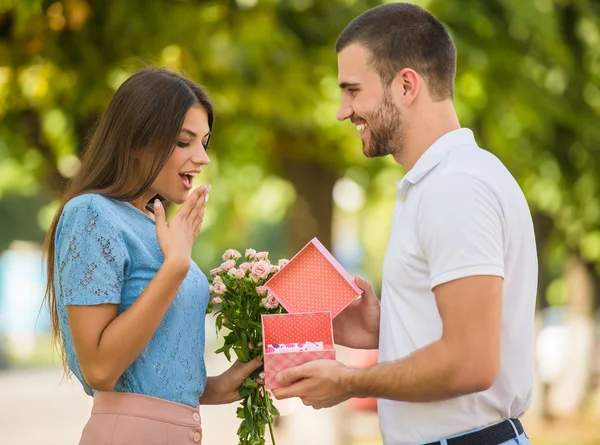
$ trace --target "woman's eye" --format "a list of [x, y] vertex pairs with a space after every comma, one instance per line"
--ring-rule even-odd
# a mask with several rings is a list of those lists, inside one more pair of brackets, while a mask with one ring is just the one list
[[206, 143], [201, 144], [203, 145], [205, 151], [207, 151], [209, 149], [209, 145], [210, 144]]
[[358, 90], [354, 89], [349, 89], [348, 91], [350, 95], [354, 97], [357, 94]]
[[187, 142], [178, 141], [177, 144], [178, 147], [185, 148], [189, 146], [190, 144], [191, 143]]

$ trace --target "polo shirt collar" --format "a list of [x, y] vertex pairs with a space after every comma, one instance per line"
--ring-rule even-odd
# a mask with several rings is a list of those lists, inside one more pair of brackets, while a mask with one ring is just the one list
[[414, 185], [436, 166], [437, 166], [453, 147], [469, 145], [473, 146], [477, 146], [472, 130], [465, 128], [462, 128], [448, 132], [438, 139], [424, 152], [410, 171], [406, 173], [402, 180], [396, 182], [399, 188], [406, 182]]

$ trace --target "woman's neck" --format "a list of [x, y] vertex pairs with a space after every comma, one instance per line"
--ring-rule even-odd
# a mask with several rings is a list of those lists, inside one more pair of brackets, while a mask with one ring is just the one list
[[129, 201], [129, 203], [139, 210], [143, 212], [147, 215], [149, 216], [153, 216], [152, 212], [150, 212], [147, 208], [147, 206], [152, 197], [150, 196], [145, 195], [141, 197], [131, 201]]

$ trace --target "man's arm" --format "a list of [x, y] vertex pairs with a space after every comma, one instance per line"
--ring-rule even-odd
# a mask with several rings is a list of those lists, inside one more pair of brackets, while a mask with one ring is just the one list
[[276, 398], [301, 397], [305, 404], [320, 408], [332, 406], [352, 397], [375, 397], [402, 401], [421, 402], [437, 401], [486, 390], [492, 386], [498, 373], [500, 360], [500, 331], [502, 304], [502, 278], [494, 276], [473, 276], [452, 281], [438, 286], [435, 290], [436, 299], [444, 327], [441, 339], [399, 361], [380, 364], [360, 369], [346, 367], [335, 361], [316, 361], [283, 371], [279, 376], [281, 382], [291, 385], [272, 391]]
[[474, 276], [453, 281], [440, 285], [434, 290], [438, 307], [443, 323], [443, 333], [441, 339], [397, 362], [385, 363], [362, 369], [349, 369], [341, 375], [341, 384], [353, 397], [383, 397], [388, 399], [418, 402], [436, 401], [486, 390], [492, 386], [499, 371], [500, 359], [500, 341], [502, 302], [502, 278], [493, 276]]

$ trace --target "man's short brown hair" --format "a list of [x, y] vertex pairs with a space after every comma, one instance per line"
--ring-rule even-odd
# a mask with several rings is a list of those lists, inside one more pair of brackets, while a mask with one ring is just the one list
[[360, 15], [347, 25], [340, 35], [336, 43], [337, 54], [352, 43], [360, 43], [370, 52], [369, 63], [377, 71], [385, 85], [389, 85], [398, 73], [405, 68], [412, 68], [425, 79], [433, 99], [439, 101], [454, 97], [454, 81], [456, 70], [456, 48], [446, 28], [431, 13], [416, 5], [405, 3], [393, 3], [375, 7]]

